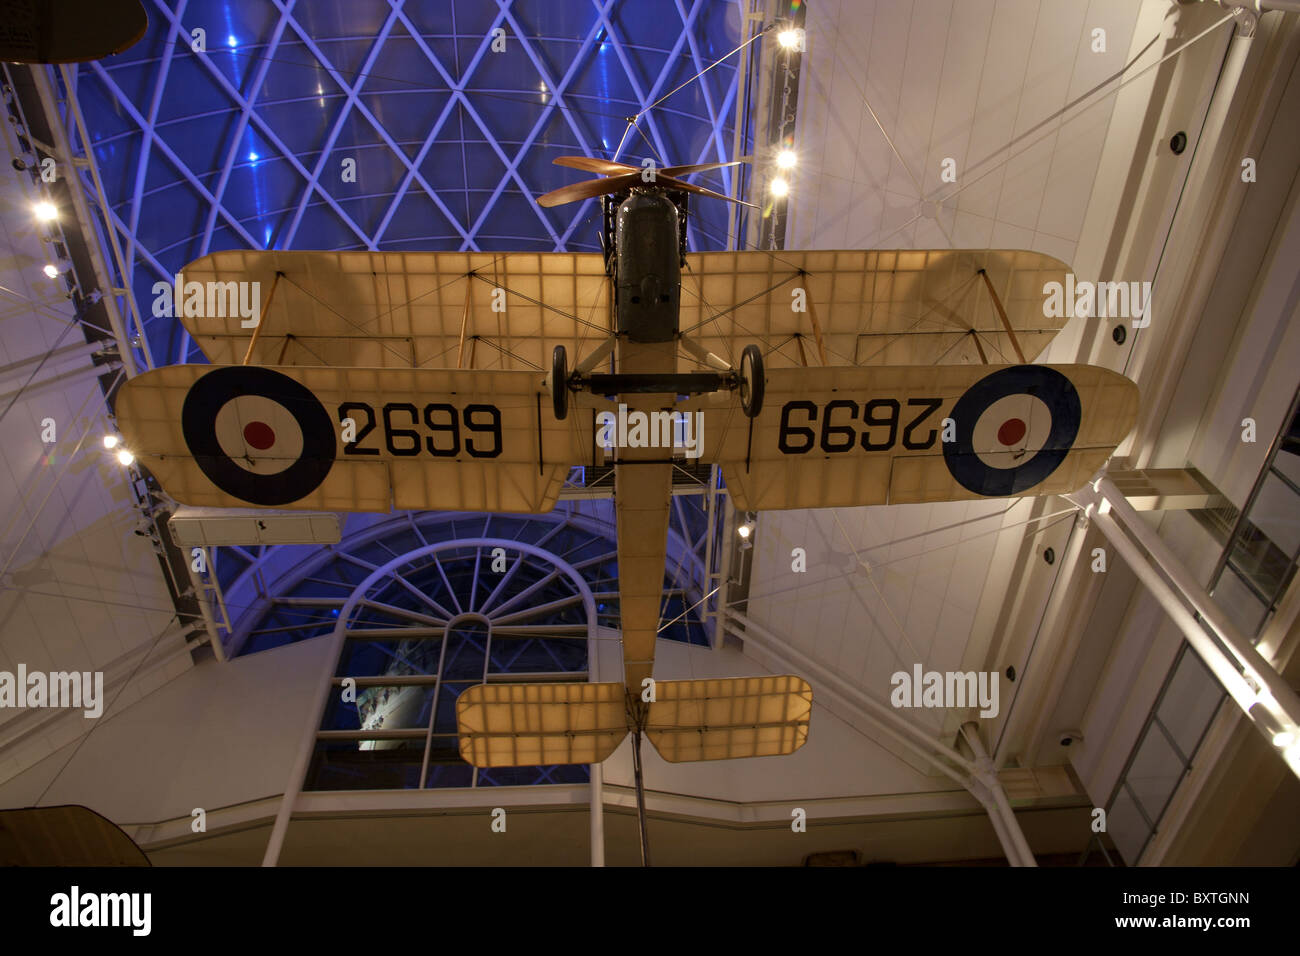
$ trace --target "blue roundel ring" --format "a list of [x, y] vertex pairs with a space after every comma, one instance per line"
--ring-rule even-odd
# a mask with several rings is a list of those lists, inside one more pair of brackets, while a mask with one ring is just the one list
[[[1013, 496], [1042, 482], [1065, 460], [1073, 445], [1081, 422], [1081, 401], [1069, 377], [1048, 366], [1021, 365], [995, 371], [971, 386], [958, 400], [950, 414], [955, 423], [955, 441], [943, 443], [945, 461], [951, 474], [966, 489], [982, 496], [997, 497]], [[973, 433], [980, 416], [996, 401], [1016, 394], [1027, 394], [1043, 402], [1051, 412], [1051, 428], [1042, 448], [1024, 463], [1009, 469], [992, 468], [980, 459], [973, 446]]]
[[[255, 505], [274, 507], [301, 499], [319, 487], [333, 466], [337, 447], [334, 426], [328, 413], [313, 393], [302, 384], [283, 374], [266, 368], [240, 366], [219, 368], [199, 378], [191, 387], [184, 400], [181, 418], [183, 436], [200, 470], [221, 491]], [[298, 460], [281, 472], [269, 475], [252, 473], [238, 465], [221, 446], [216, 431], [216, 415], [226, 403], [241, 395], [257, 395], [279, 403], [291, 413], [302, 433], [302, 452]]]

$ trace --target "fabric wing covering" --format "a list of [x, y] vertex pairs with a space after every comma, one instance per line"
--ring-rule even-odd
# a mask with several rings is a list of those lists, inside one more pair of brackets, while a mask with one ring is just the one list
[[[867, 368], [775, 369], [768, 371], [763, 409], [750, 425], [733, 396], [725, 406], [704, 395], [683, 407], [703, 411], [705, 454], [722, 466], [725, 483], [738, 509], [749, 511], [877, 505], [1068, 493], [1079, 489], [1107, 460], [1136, 423], [1139, 393], [1136, 385], [1117, 373], [1095, 366], [940, 366]], [[952, 422], [945, 439], [945, 421]]]
[[806, 681], [790, 674], [746, 678], [656, 681], [656, 701], [650, 704], [645, 733], [663, 758], [671, 763], [791, 754], [806, 742], [811, 714], [812, 690]]
[[126, 447], [155, 474], [169, 494], [185, 504], [210, 507], [262, 507], [353, 512], [422, 509], [542, 513], [552, 509], [571, 465], [589, 454], [590, 439], [575, 422], [556, 420], [538, 374], [520, 371], [469, 371], [418, 369], [212, 367], [191, 365], [159, 368], [129, 380], [118, 393], [116, 412]]
[[[630, 729], [625, 687], [618, 683], [483, 684], [467, 689], [456, 701], [461, 756], [473, 765], [483, 767], [520, 766], [600, 762], [610, 756]], [[791, 674], [759, 677], [655, 682], [655, 701], [649, 704], [645, 734], [666, 761], [677, 762], [791, 754], [807, 740], [813, 692], [807, 682]]]
[[[609, 288], [602, 256], [594, 253], [328, 252], [271, 250], [215, 252], [185, 267], [174, 311], [211, 363], [222, 364], [309, 365], [417, 368], [548, 369], [553, 346], [566, 345], [572, 367], [600, 344], [611, 326]], [[1067, 319], [1044, 316], [1045, 285], [1064, 282], [1068, 267], [1056, 258], [1021, 250], [791, 251], [688, 253], [682, 275], [680, 328], [707, 349], [735, 364], [745, 344], [762, 344], [769, 368], [813, 365], [978, 364], [981, 347], [991, 362], [1019, 361], [1009, 335], [978, 272], [984, 269], [1001, 302], [1027, 362], [1035, 359]], [[244, 317], [256, 303], [261, 322]], [[696, 367], [692, 359], [681, 358], [682, 371]]]
[[560, 764], [585, 764], [602, 762], [615, 750], [628, 731], [624, 685], [620, 683], [540, 683], [500, 684], [488, 683], [467, 688], [457, 699], [457, 718], [461, 757], [477, 767], [541, 766]]

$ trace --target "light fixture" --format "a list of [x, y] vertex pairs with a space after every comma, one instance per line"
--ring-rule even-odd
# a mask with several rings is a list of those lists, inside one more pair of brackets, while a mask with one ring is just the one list
[[58, 267], [53, 264], [47, 264], [43, 267], [43, 271], [46, 276], [52, 279], [58, 278], [60, 271]]
[[130, 466], [135, 460], [133, 455], [131, 452], [124, 448], [117, 453], [117, 459], [120, 464], [124, 466]]
[[1272, 743], [1279, 748], [1285, 749], [1291, 746], [1296, 740], [1295, 734], [1290, 731], [1284, 730], [1273, 735], [1272, 739]]
[[776, 155], [776, 165], [782, 169], [789, 169], [795, 166], [797, 158], [794, 152], [789, 149], [783, 149]]
[[753, 530], [752, 526], [748, 522], [738, 527], [737, 532], [741, 538], [749, 538]]
[[786, 49], [793, 49], [799, 45], [800, 35], [801, 31], [793, 28], [789, 28], [778, 33], [777, 38], [781, 46]]
[[47, 201], [39, 201], [34, 206], [34, 212], [37, 219], [43, 222], [48, 222], [57, 218], [57, 208], [51, 203]]
[[119, 439], [116, 435], [108, 434], [103, 437], [103, 444], [105, 448], [110, 450], [116, 447], [119, 443]]
[[789, 191], [789, 184], [784, 178], [778, 177], [771, 180], [770, 185], [770, 190], [773, 195], [779, 198], [787, 196]]

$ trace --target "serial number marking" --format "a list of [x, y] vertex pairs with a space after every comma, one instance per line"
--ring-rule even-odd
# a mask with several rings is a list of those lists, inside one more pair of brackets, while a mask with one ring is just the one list
[[[344, 419], [353, 418], [356, 412], [363, 412], [367, 421], [358, 430], [353, 441], [344, 443], [344, 455], [380, 455], [380, 447], [367, 447], [363, 443], [378, 426], [382, 429], [382, 442], [391, 456], [410, 457], [426, 453], [434, 457], [455, 458], [463, 451], [474, 458], [496, 458], [502, 453], [501, 411], [494, 405], [479, 403], [468, 404], [461, 410], [448, 403], [428, 403], [420, 410], [414, 403], [392, 402], [384, 405], [377, 417], [375, 408], [364, 402], [355, 401], [339, 404], [337, 414], [341, 425]], [[422, 424], [431, 434], [422, 434], [418, 427]], [[467, 434], [462, 437], [462, 425]]]
[[[883, 451], [894, 447], [898, 440], [903, 406], [895, 398], [881, 398], [862, 403], [846, 399], [831, 400], [820, 407], [810, 400], [792, 400], [782, 405], [778, 445], [783, 454], [805, 454], [818, 447], [827, 454], [847, 452], [860, 445], [865, 451]], [[917, 437], [917, 430], [944, 402], [938, 398], [907, 399], [907, 406], [922, 409], [902, 429], [902, 446], [909, 450], [924, 450], [933, 447], [938, 436], [938, 428], [931, 428], [922, 440]], [[860, 418], [862, 423], [861, 432], [852, 423]], [[812, 427], [820, 417], [820, 429]], [[801, 421], [791, 421], [798, 414]]]

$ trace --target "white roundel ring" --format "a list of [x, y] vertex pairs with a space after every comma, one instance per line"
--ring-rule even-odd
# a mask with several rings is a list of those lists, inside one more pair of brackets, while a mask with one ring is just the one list
[[1052, 412], [1044, 402], [1033, 395], [1022, 393], [1005, 396], [995, 401], [977, 417], [973, 428], [972, 449], [980, 461], [991, 468], [1004, 469], [1014, 468], [1026, 462], [1036, 451], [1045, 447], [1051, 432]]
[[1066, 459], [1078, 434], [1081, 418], [1081, 403], [1076, 389], [1068, 377], [1050, 366], [1023, 365], [996, 370], [970, 387], [958, 400], [950, 413], [956, 425], [954, 441], [944, 443], [944, 459], [953, 477], [965, 488], [986, 497], [1016, 496], [1046, 479]]
[[224, 454], [236, 465], [254, 474], [271, 475], [283, 472], [302, 457], [303, 439], [301, 428], [289, 409], [273, 399], [258, 395], [239, 395], [229, 400], [217, 412], [214, 422], [217, 440]]
[[214, 369], [197, 380], [186, 395], [182, 411], [182, 434], [200, 470], [221, 491], [245, 502], [272, 507], [300, 500], [319, 488], [334, 464], [337, 442], [333, 421], [313, 392], [285, 374], [266, 368], [237, 366]]

